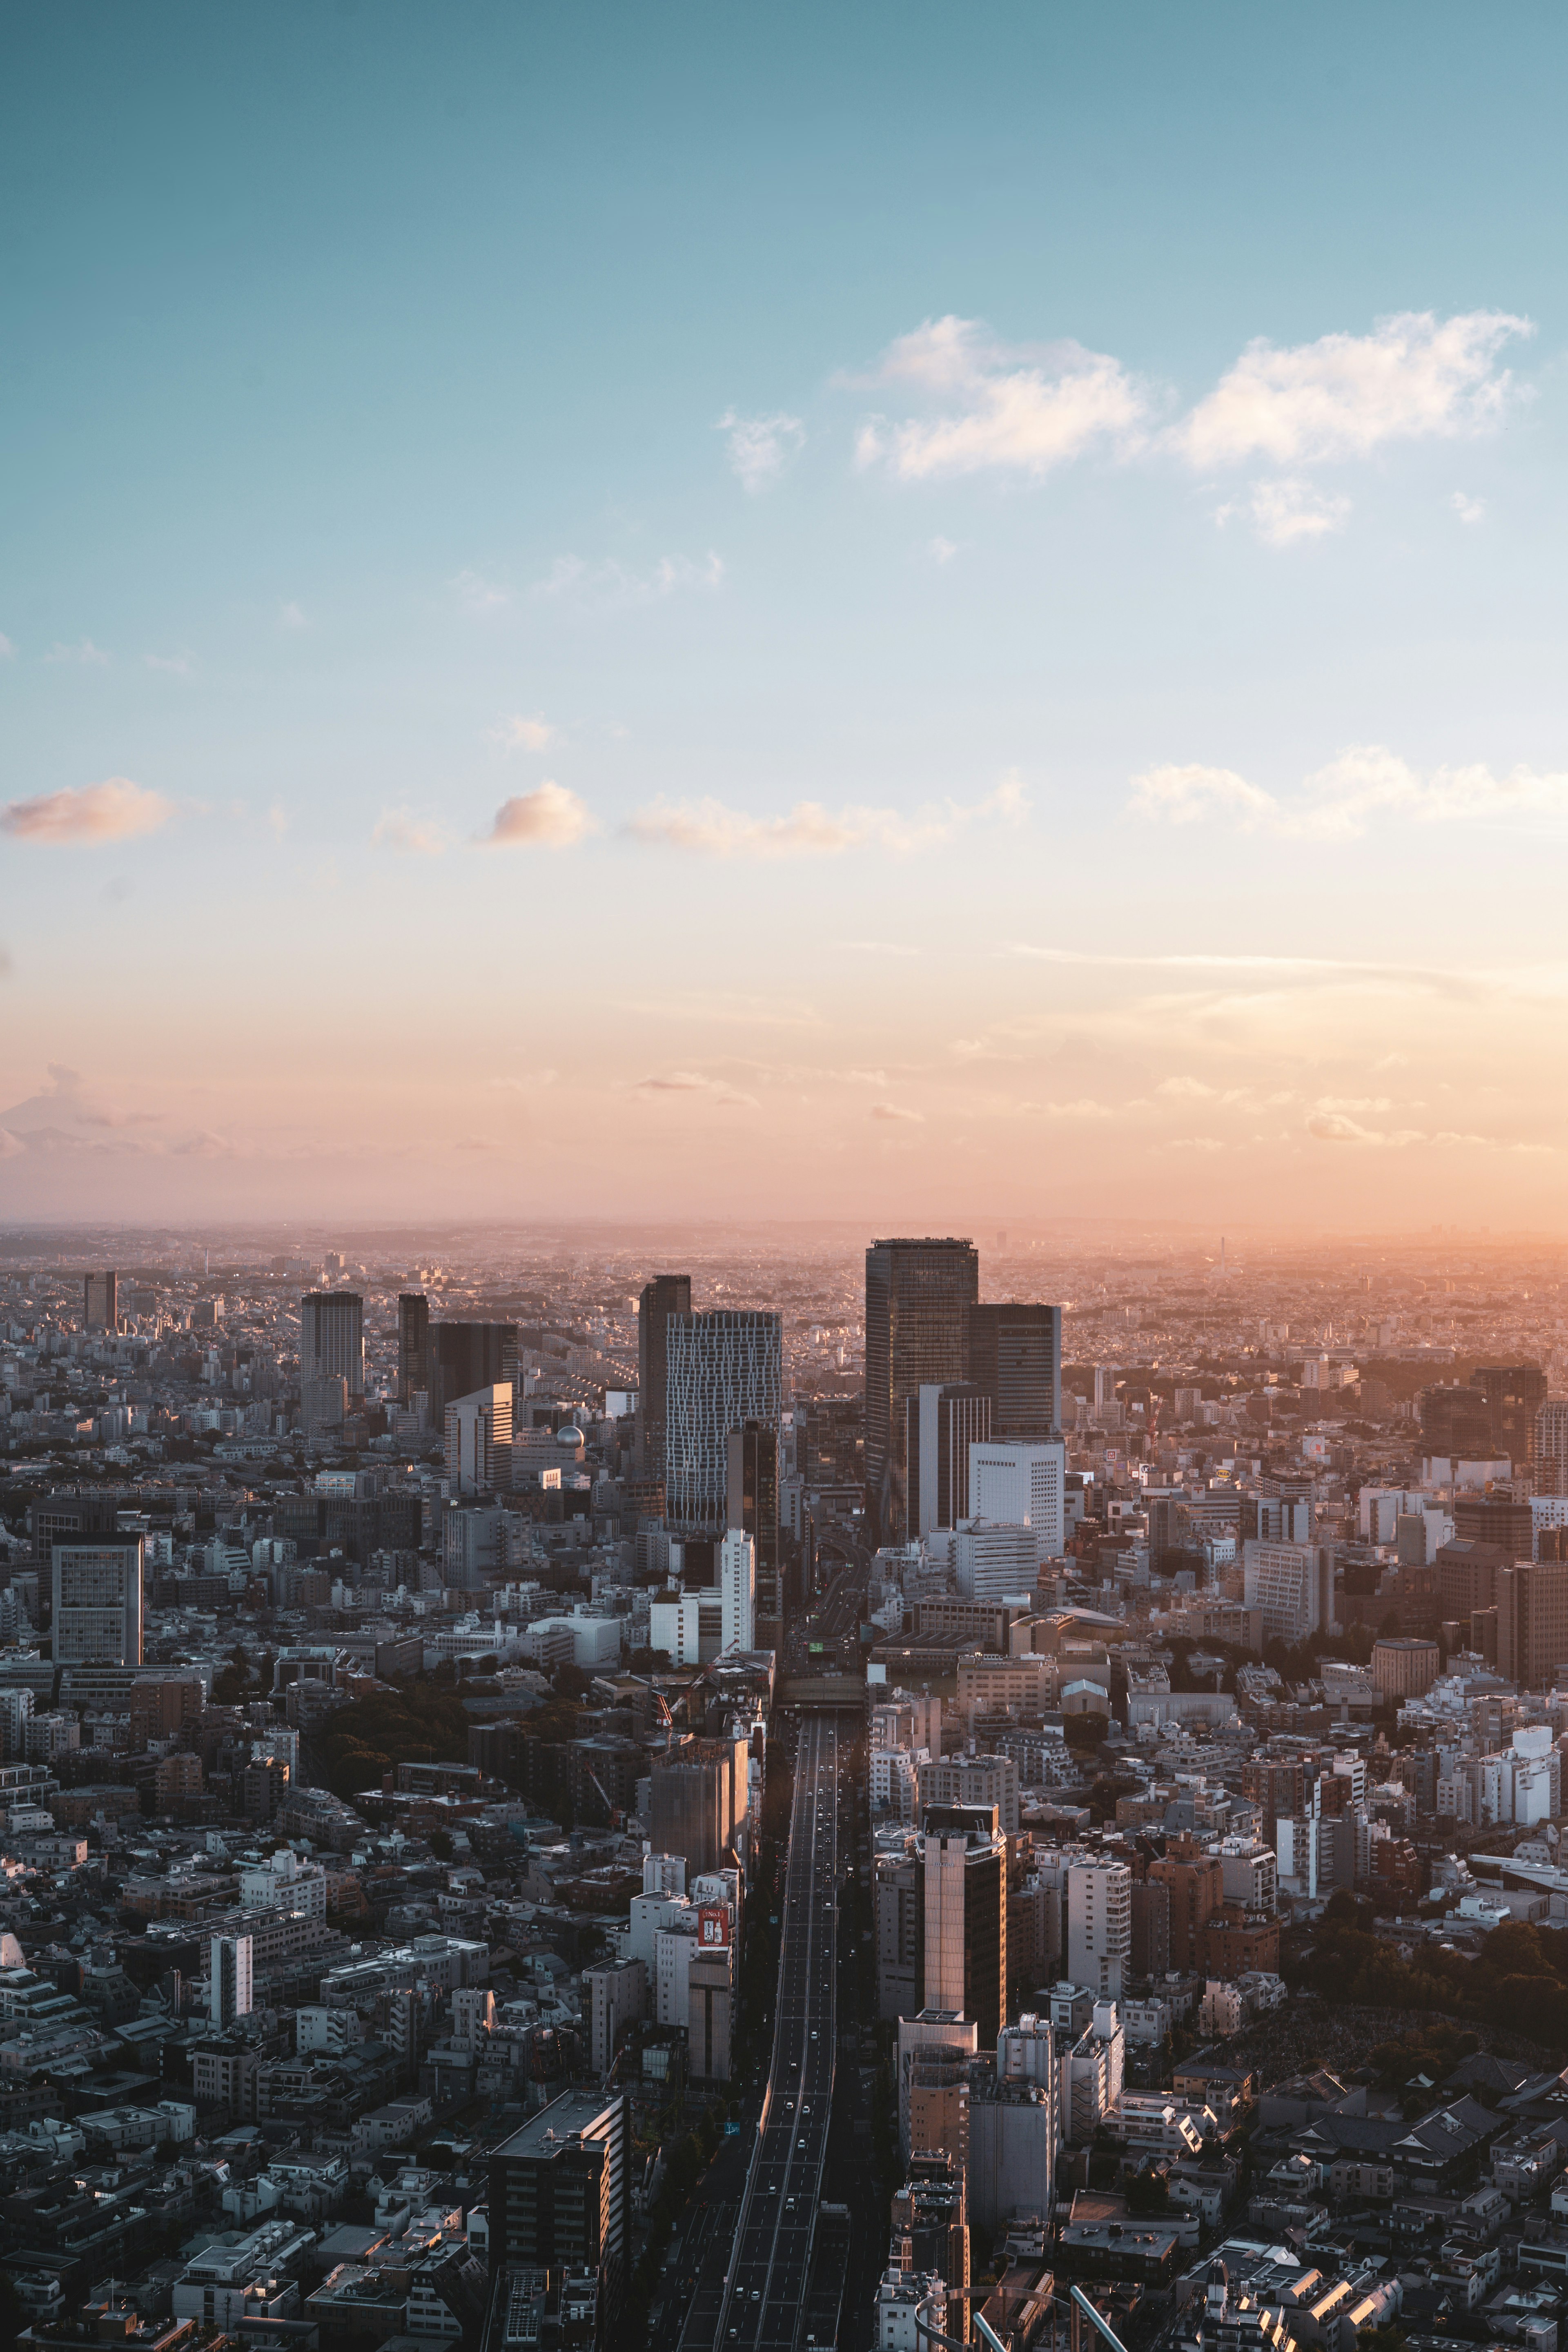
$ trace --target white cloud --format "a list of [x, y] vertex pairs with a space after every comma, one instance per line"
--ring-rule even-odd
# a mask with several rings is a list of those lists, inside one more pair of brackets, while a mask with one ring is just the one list
[[0, 830], [15, 838], [52, 845], [94, 844], [142, 836], [161, 829], [175, 813], [173, 803], [123, 777], [111, 777], [101, 782], [16, 801], [0, 807]]
[[447, 845], [446, 837], [439, 825], [415, 817], [407, 811], [384, 812], [374, 830], [372, 837], [374, 845], [403, 853], [423, 856], [440, 856]]
[[1190, 1076], [1172, 1076], [1162, 1082], [1153, 1089], [1157, 1096], [1174, 1099], [1213, 1099], [1217, 1093], [1217, 1089]]
[[939, 534], [931, 539], [928, 546], [928, 551], [939, 566], [944, 566], [952, 561], [959, 551], [958, 544]]
[[144, 666], [152, 670], [182, 677], [190, 676], [193, 667], [192, 656], [184, 654], [173, 656], [163, 656], [148, 653], [144, 657]]
[[89, 639], [85, 637], [74, 646], [58, 642], [49, 647], [43, 659], [49, 663], [73, 663], [84, 666], [108, 666], [109, 656]]
[[726, 569], [718, 552], [711, 551], [700, 562], [679, 554], [662, 557], [648, 574], [637, 572], [612, 557], [593, 564], [573, 554], [557, 558], [547, 576], [534, 585], [537, 597], [586, 610], [611, 610], [650, 603], [688, 589], [715, 591], [722, 584]]
[[507, 607], [511, 602], [510, 592], [503, 586], [489, 580], [473, 569], [464, 569], [449, 583], [464, 609], [471, 614], [481, 615]]
[[508, 799], [497, 812], [487, 845], [535, 845], [557, 849], [570, 846], [598, 828], [588, 809], [576, 793], [552, 780], [546, 780], [531, 792]]
[[1288, 803], [1231, 771], [1198, 765], [1158, 767], [1134, 778], [1131, 808], [1137, 814], [1183, 824], [1215, 816], [1230, 819], [1241, 831], [1265, 830], [1290, 839], [1341, 841], [1360, 837], [1375, 816], [1386, 815], [1424, 824], [1489, 822], [1532, 816], [1560, 820], [1568, 815], [1568, 773], [1540, 773], [1522, 765], [1500, 777], [1483, 765], [1436, 769], [1425, 778], [1384, 746], [1352, 746], [1306, 779], [1297, 798]]
[[1240, 515], [1251, 520], [1258, 537], [1272, 545], [1286, 546], [1342, 530], [1352, 510], [1352, 500], [1342, 493], [1322, 493], [1298, 477], [1257, 482], [1247, 498], [1226, 503], [1216, 511], [1215, 520], [1221, 525]]
[[802, 420], [781, 412], [768, 416], [742, 417], [731, 409], [718, 420], [718, 429], [728, 434], [727, 451], [731, 468], [748, 493], [754, 495], [770, 487], [781, 475], [791, 457], [805, 445], [805, 430]]
[[872, 1106], [867, 1116], [873, 1121], [889, 1123], [924, 1123], [923, 1114], [889, 1102], [880, 1102]]
[[997, 469], [1038, 478], [1097, 444], [1125, 446], [1137, 436], [1146, 414], [1146, 397], [1116, 360], [1068, 341], [1044, 347], [1009, 347], [993, 337], [982, 323], [950, 315], [926, 323], [888, 347], [873, 380], [880, 385], [904, 387], [945, 411], [935, 417], [895, 422], [873, 416], [861, 428], [856, 449], [860, 466], [885, 464], [899, 479], [917, 482]]
[[8, 660], [16, 657], [16, 648], [13, 641], [0, 632], [0, 660]]
[[507, 750], [540, 753], [558, 743], [560, 740], [559, 730], [542, 718], [513, 715], [502, 720], [489, 730], [490, 738]]
[[1483, 520], [1487, 510], [1484, 500], [1472, 498], [1460, 491], [1454, 491], [1450, 500], [1450, 505], [1461, 522], [1467, 525], [1475, 525]]
[[764, 817], [729, 808], [715, 800], [673, 803], [660, 801], [629, 819], [626, 830], [641, 842], [715, 856], [768, 860], [802, 856], [834, 856], [873, 846], [903, 856], [943, 845], [977, 821], [1019, 822], [1029, 805], [1018, 778], [1012, 774], [982, 801], [970, 806], [951, 802], [908, 816], [897, 810], [851, 806], [834, 814], [816, 802], [800, 802], [786, 816]]
[[1194, 466], [1205, 468], [1262, 456], [1284, 467], [1368, 455], [1388, 441], [1481, 433], [1497, 423], [1511, 390], [1511, 376], [1493, 365], [1502, 343], [1535, 331], [1529, 320], [1496, 311], [1474, 311], [1439, 321], [1433, 313], [1403, 313], [1380, 320], [1367, 336], [1331, 333], [1310, 343], [1282, 349], [1258, 338], [1175, 431], [1174, 442]]
[[300, 606], [295, 602], [285, 602], [280, 606], [279, 617], [279, 626], [289, 631], [300, 631], [310, 626], [307, 618]]

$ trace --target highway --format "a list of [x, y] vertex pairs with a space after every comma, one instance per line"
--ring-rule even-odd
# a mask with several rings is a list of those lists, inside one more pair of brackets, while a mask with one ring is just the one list
[[717, 2317], [705, 2296], [695, 2299], [681, 2339], [682, 2352], [794, 2352], [806, 2288], [833, 2099], [836, 2051], [837, 1981], [837, 1905], [840, 1752], [848, 1753], [854, 1727], [831, 1715], [805, 1717], [802, 1722], [795, 1773], [772, 2068]]

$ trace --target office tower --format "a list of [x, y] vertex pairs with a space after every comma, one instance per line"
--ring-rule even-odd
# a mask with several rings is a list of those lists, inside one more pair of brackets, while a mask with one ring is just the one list
[[1262, 1612], [1261, 1633], [1265, 1642], [1277, 1637], [1294, 1646], [1314, 1633], [1333, 1630], [1333, 1552], [1329, 1546], [1247, 1540], [1244, 1546], [1244, 1603]]
[[725, 1525], [728, 1505], [730, 1434], [753, 1421], [769, 1433], [776, 1448], [782, 1413], [782, 1319], [765, 1311], [724, 1309], [690, 1314], [671, 1313], [666, 1317], [665, 1478], [667, 1523], [691, 1534], [719, 1534]]
[[1121, 1863], [1094, 1861], [1071, 1864], [1067, 1874], [1067, 1973], [1072, 1984], [1088, 1989], [1102, 1999], [1116, 2000], [1121, 1996], [1130, 1969], [1131, 1930], [1131, 1868]]
[[969, 2066], [976, 2055], [978, 2033], [975, 2022], [955, 2008], [941, 2010], [924, 2006], [916, 2013], [899, 2016], [896, 2050], [900, 2154], [907, 2162], [914, 2149], [946, 2151], [962, 2172], [967, 2158], [966, 2106]]
[[1433, 1385], [1419, 1391], [1422, 1454], [1429, 1458], [1485, 1460], [1492, 1456], [1492, 1415], [1485, 1394], [1471, 1385]]
[[1035, 1536], [1038, 1561], [1062, 1558], [1065, 1549], [1066, 1448], [1061, 1439], [1003, 1442], [993, 1439], [972, 1444], [970, 1455], [969, 1502], [972, 1517], [1028, 1527]]
[[111, 1271], [88, 1274], [84, 1281], [84, 1324], [88, 1331], [115, 1332], [118, 1328], [117, 1302], [117, 1275]]
[[752, 1537], [732, 1528], [725, 1532], [719, 1545], [719, 1579], [721, 1610], [721, 1652], [751, 1651], [755, 1645], [756, 1576], [756, 1550]]
[[968, 1381], [991, 1401], [989, 1436], [1003, 1439], [1047, 1437], [1061, 1426], [1061, 1310], [1058, 1306], [1035, 1303], [988, 1303], [973, 1305], [968, 1315]]
[[904, 1541], [909, 1525], [906, 1453], [908, 1402], [922, 1384], [960, 1385], [967, 1379], [968, 1310], [978, 1303], [978, 1254], [967, 1238], [878, 1239], [867, 1249], [865, 1337], [866, 1383], [865, 1472], [870, 1536], [883, 1544]]
[[1537, 1417], [1547, 1398], [1547, 1376], [1540, 1365], [1527, 1364], [1503, 1367], [1479, 1367], [1472, 1372], [1470, 1385], [1480, 1391], [1486, 1401], [1490, 1424], [1490, 1451], [1493, 1455], [1506, 1454], [1516, 1470], [1522, 1470], [1535, 1459]]
[[708, 1739], [689, 1741], [651, 1759], [649, 1838], [656, 1853], [681, 1857], [689, 1877], [724, 1868], [739, 1824], [745, 1820], [748, 1801], [748, 1749], [744, 1740]]
[[1453, 1498], [1452, 1514], [1455, 1540], [1499, 1547], [1513, 1559], [1532, 1557], [1535, 1549], [1534, 1516], [1529, 1500], [1516, 1501], [1505, 1497], [1458, 1495]]
[[1568, 1664], [1568, 1562], [1521, 1561], [1496, 1570], [1494, 1584], [1498, 1619], [1498, 1672], [1524, 1689], [1552, 1688], [1561, 1664]]
[[225, 2029], [238, 2018], [253, 2012], [253, 1937], [248, 1934], [213, 1936], [210, 1946], [210, 1966], [211, 1971], [209, 2017], [213, 2030]]
[[89, 1662], [127, 1666], [142, 1663], [143, 1545], [141, 1538], [118, 1537], [59, 1542], [53, 1545], [53, 1655], [56, 1664]]
[[118, 1529], [119, 1498], [115, 1492], [83, 1488], [56, 1490], [28, 1506], [27, 1525], [33, 1538], [33, 1558], [40, 1571], [50, 1567], [55, 1544], [82, 1538], [116, 1535]]
[[435, 1428], [444, 1429], [447, 1404], [500, 1383], [515, 1387], [517, 1359], [517, 1327], [513, 1323], [431, 1322], [427, 1328], [427, 1365], [429, 1406]]
[[483, 1494], [510, 1487], [513, 1396], [510, 1383], [495, 1383], [447, 1404], [444, 1417], [447, 1496]]
[[974, 1383], [942, 1385], [922, 1382], [906, 1405], [906, 1460], [908, 1532], [911, 1538], [953, 1528], [969, 1515], [969, 1445], [991, 1436], [992, 1402]]
[[643, 1287], [638, 1301], [638, 1349], [639, 1383], [637, 1428], [643, 1475], [658, 1479], [664, 1475], [667, 1413], [668, 1354], [667, 1326], [671, 1316], [689, 1316], [691, 1311], [691, 1286], [689, 1276], [665, 1274], [653, 1276]]
[[953, 1537], [953, 1561], [957, 1593], [963, 1600], [994, 1603], [1034, 1593], [1038, 1567], [1038, 1550], [1034, 1530], [1029, 1527], [970, 1518], [958, 1528]]
[[752, 1537], [755, 1549], [755, 1646], [778, 1651], [784, 1643], [784, 1612], [780, 1559], [779, 1430], [751, 1419], [727, 1436], [727, 1526]]
[[1006, 2018], [1006, 1843], [994, 1806], [931, 1806], [924, 1810], [920, 1843], [923, 1870], [924, 2006], [929, 2009], [954, 2011], [973, 2022], [981, 2044], [994, 2042]]
[[1537, 1494], [1568, 1496], [1568, 1401], [1559, 1399], [1546, 1401], [1537, 1412], [1533, 1486]]
[[425, 1293], [400, 1294], [398, 1305], [398, 1402], [407, 1408], [417, 1394], [428, 1394], [430, 1383], [429, 1357], [429, 1306]]
[[1095, 1365], [1093, 1371], [1094, 1389], [1093, 1402], [1095, 1412], [1102, 1412], [1116, 1404], [1116, 1381], [1120, 1367], [1113, 1364]]
[[347, 1416], [348, 1405], [348, 1385], [341, 1374], [302, 1378], [300, 1385], [300, 1415], [303, 1431], [308, 1439], [322, 1436], [334, 1429], [341, 1429]]
[[301, 1384], [307, 1380], [342, 1376], [351, 1397], [362, 1397], [364, 1391], [363, 1323], [363, 1303], [361, 1295], [347, 1291], [310, 1292], [302, 1297], [300, 1370]]
[[517, 2271], [588, 2271], [599, 2278], [598, 2342], [616, 2342], [630, 2222], [628, 2095], [573, 2090], [563, 2093], [491, 2149], [489, 2160], [489, 2271], [514, 2273], [501, 2292], [529, 2292]]

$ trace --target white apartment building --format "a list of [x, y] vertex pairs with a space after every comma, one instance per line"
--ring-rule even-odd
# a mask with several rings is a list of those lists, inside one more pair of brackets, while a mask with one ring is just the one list
[[969, 1512], [972, 1518], [1028, 1526], [1035, 1536], [1037, 1564], [1063, 1556], [1065, 1543], [1066, 1448], [1061, 1440], [973, 1441], [969, 1454]]
[[1121, 1996], [1131, 1964], [1131, 1872], [1128, 1864], [1095, 1859], [1071, 1862], [1067, 1870], [1067, 1974], [1075, 1985], [1086, 1987], [1100, 2000], [1114, 2001]]
[[755, 1546], [752, 1537], [733, 1528], [725, 1533], [719, 1546], [719, 1580], [721, 1605], [721, 1636], [722, 1652], [751, 1651], [754, 1646], [756, 1576]]

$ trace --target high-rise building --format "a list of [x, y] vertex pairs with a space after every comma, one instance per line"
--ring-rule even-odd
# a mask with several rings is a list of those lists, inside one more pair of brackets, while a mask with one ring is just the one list
[[447, 1403], [444, 1416], [447, 1491], [451, 1496], [492, 1493], [510, 1484], [510, 1449], [513, 1433], [513, 1391], [510, 1382], [494, 1384]]
[[1547, 1399], [1547, 1375], [1538, 1364], [1507, 1366], [1481, 1366], [1473, 1370], [1470, 1383], [1484, 1394], [1490, 1420], [1491, 1451], [1494, 1455], [1507, 1454], [1515, 1469], [1521, 1471], [1535, 1460], [1538, 1413]]
[[342, 1376], [352, 1398], [364, 1394], [363, 1349], [363, 1304], [362, 1295], [346, 1290], [311, 1292], [302, 1296], [300, 1364], [300, 1381]]
[[719, 1581], [721, 1593], [722, 1652], [749, 1651], [755, 1647], [756, 1578], [756, 1551], [753, 1538], [740, 1529], [729, 1528], [718, 1546]]
[[1500, 1547], [1512, 1559], [1531, 1558], [1535, 1550], [1535, 1522], [1530, 1500], [1512, 1500], [1506, 1496], [1461, 1495], [1453, 1497], [1452, 1515], [1455, 1540]]
[[973, 1383], [942, 1385], [924, 1382], [908, 1401], [906, 1411], [906, 1462], [908, 1530], [910, 1538], [953, 1528], [969, 1515], [969, 1455], [972, 1443], [991, 1436], [992, 1399]]
[[213, 1936], [210, 1945], [210, 1986], [209, 2016], [212, 2028], [218, 2031], [233, 2023], [237, 2018], [250, 2014], [253, 2008], [253, 1937], [247, 1934]]
[[1545, 1402], [1537, 1412], [1533, 1484], [1537, 1492], [1543, 1495], [1568, 1496], [1568, 1400], [1554, 1399]]
[[755, 1646], [778, 1651], [784, 1646], [784, 1623], [780, 1554], [779, 1431], [752, 1419], [727, 1435], [727, 1526], [752, 1537], [755, 1549]]
[[993, 1439], [971, 1445], [968, 1505], [973, 1517], [1030, 1527], [1035, 1537], [1038, 1561], [1062, 1558], [1065, 1543], [1066, 1451], [1061, 1439], [1002, 1442]]
[[729, 1496], [729, 1436], [752, 1421], [771, 1433], [775, 1448], [782, 1417], [782, 1320], [777, 1314], [759, 1310], [721, 1309], [690, 1314], [672, 1313], [666, 1317], [667, 1368], [665, 1458], [666, 1518], [671, 1529], [717, 1536], [726, 1525]]
[[598, 2342], [616, 2342], [630, 2227], [630, 2136], [628, 2095], [568, 2090], [557, 2097], [490, 2150], [489, 2161], [489, 2269], [496, 2272], [577, 2270], [597, 2273], [599, 2283]]
[[865, 1339], [866, 1387], [865, 1468], [868, 1509], [873, 1539], [886, 1544], [905, 1540], [910, 1523], [906, 1453], [908, 1404], [921, 1385], [959, 1385], [967, 1380], [968, 1311], [978, 1303], [978, 1253], [968, 1238], [879, 1239], [867, 1249]]
[[954, 1535], [953, 1559], [957, 1592], [963, 1600], [994, 1603], [1030, 1594], [1035, 1589], [1039, 1556], [1035, 1532], [1030, 1527], [973, 1518], [964, 1521]]
[[398, 1402], [406, 1408], [416, 1395], [428, 1394], [430, 1384], [429, 1358], [429, 1308], [427, 1297], [422, 1293], [400, 1293], [398, 1307]]
[[668, 1369], [667, 1325], [672, 1315], [689, 1316], [691, 1311], [691, 1284], [689, 1276], [667, 1274], [654, 1276], [643, 1287], [638, 1301], [638, 1345], [639, 1387], [637, 1408], [638, 1445], [643, 1475], [661, 1479], [665, 1467]]
[[981, 2044], [993, 2042], [1006, 2019], [1006, 1843], [994, 1806], [931, 1806], [923, 1811], [920, 1843], [923, 1870], [924, 2006], [929, 2009], [955, 2011], [973, 2022]]
[[143, 1551], [142, 1538], [120, 1536], [54, 1543], [52, 1554], [53, 1654], [56, 1664], [81, 1663], [134, 1665], [142, 1661]]
[[1247, 1540], [1244, 1546], [1244, 1600], [1246, 1607], [1260, 1609], [1264, 1641], [1278, 1637], [1292, 1646], [1305, 1641], [1310, 1633], [1333, 1628], [1332, 1548], [1312, 1544]]
[[1067, 1873], [1067, 1974], [1073, 1985], [1086, 1988], [1103, 2000], [1121, 1998], [1131, 1964], [1131, 1871], [1126, 1864], [1096, 1860], [1072, 1863]]
[[435, 1428], [443, 1430], [447, 1403], [500, 1383], [515, 1387], [518, 1339], [515, 1323], [431, 1322], [427, 1329], [427, 1366], [430, 1411]]
[[1522, 1560], [1496, 1570], [1494, 1583], [1498, 1618], [1498, 1672], [1524, 1689], [1552, 1688], [1555, 1684], [1560, 1665], [1568, 1664], [1568, 1562]]
[[1492, 1416], [1486, 1395], [1471, 1385], [1439, 1385], [1426, 1387], [1419, 1393], [1422, 1453], [1429, 1458], [1485, 1460], [1492, 1456]]
[[1165, 1885], [1169, 1900], [1168, 1949], [1170, 1968], [1182, 1972], [1191, 1971], [1196, 1962], [1199, 1935], [1224, 1900], [1224, 1865], [1219, 1857], [1193, 1845], [1183, 1844], [1149, 1864], [1150, 1883]]
[[991, 1401], [989, 1436], [1000, 1439], [1047, 1437], [1061, 1426], [1061, 1310], [1058, 1306], [1037, 1303], [988, 1302], [971, 1307], [968, 1318], [968, 1381]]
[[117, 1300], [117, 1276], [113, 1271], [87, 1274], [84, 1280], [84, 1324], [88, 1331], [115, 1332], [118, 1328]]

